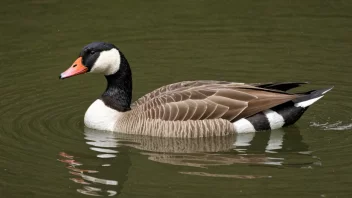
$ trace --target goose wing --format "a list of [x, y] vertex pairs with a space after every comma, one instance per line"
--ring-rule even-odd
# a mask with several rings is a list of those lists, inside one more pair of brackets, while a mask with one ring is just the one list
[[216, 84], [235, 84], [230, 82], [224, 81], [202, 80], [198, 80], [200, 81], [186, 81], [178, 82], [166, 85], [159, 88], [143, 96], [136, 101], [132, 104], [132, 107], [138, 106], [145, 103], [150, 100], [164, 94], [169, 92], [173, 92], [188, 89], [198, 87], [203, 85]]
[[230, 121], [234, 121], [254, 114], [278, 105], [298, 97], [297, 95], [290, 94], [280, 91], [267, 89], [239, 83], [234, 83], [219, 81], [189, 81], [168, 85], [158, 89], [144, 96], [136, 102], [133, 109], [142, 111], [146, 119], [158, 119], [170, 121], [202, 120], [207, 119], [225, 119]]
[[[192, 88], [201, 86], [206, 85], [227, 85], [231, 84], [232, 85], [236, 84], [238, 85], [242, 85], [245, 83], [237, 83], [225, 81], [204, 80], [201, 80], [197, 81], [184, 81], [171, 84], [163, 86], [143, 96], [136, 101], [132, 104], [133, 107], [138, 106], [158, 96], [166, 93], [169, 92], [180, 90], [182, 90], [186, 88]], [[295, 88], [308, 83], [306, 82], [280, 82], [278, 83], [272, 82], [268, 83], [252, 83], [247, 85], [249, 85], [261, 88], [277, 90], [278, 91], [287, 91], [287, 90]]]

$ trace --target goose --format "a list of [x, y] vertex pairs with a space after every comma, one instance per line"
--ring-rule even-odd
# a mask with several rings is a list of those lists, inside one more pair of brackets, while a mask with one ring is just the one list
[[95, 100], [86, 111], [84, 118], [84, 123], [86, 127], [99, 130], [109, 131], [132, 134], [166, 137], [173, 137], [192, 138], [214, 136], [223, 136], [236, 133], [245, 133], [276, 129], [293, 124], [299, 119], [309, 106], [324, 96], [326, 92], [330, 91], [333, 87], [292, 94], [287, 91], [307, 83], [305, 82], [255, 83], [249, 84], [223, 81], [209, 80], [183, 81], [163, 86], [141, 97], [131, 104], [132, 96], [132, 74], [130, 66], [125, 56], [118, 47], [113, 44], [105, 42], [93, 42], [83, 47], [78, 57], [71, 66], [58, 77], [62, 79], [86, 73], [103, 73], [107, 81], [107, 87], [99, 99]]

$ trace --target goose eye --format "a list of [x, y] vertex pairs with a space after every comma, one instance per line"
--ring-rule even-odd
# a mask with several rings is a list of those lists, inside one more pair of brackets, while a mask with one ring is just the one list
[[92, 50], [91, 52], [90, 50], [90, 54], [95, 54], [96, 52]]

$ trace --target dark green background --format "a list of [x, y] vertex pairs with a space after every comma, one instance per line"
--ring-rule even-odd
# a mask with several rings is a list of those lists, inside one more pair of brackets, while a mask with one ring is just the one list
[[[329, 197], [350, 197], [352, 193], [351, 99], [352, 25], [352, 1], [305, 1], [274, 0], [226, 1], [137, 1], [133, 0], [107, 1], [57, 1], [53, 0], [17, 1], [1, 1], [0, 10], [0, 197], [84, 197], [83, 193], [102, 195], [115, 194], [120, 197]], [[105, 41], [114, 43], [124, 52], [132, 67], [134, 83], [134, 99], [162, 85], [184, 80], [208, 79], [240, 82], [309, 81], [308, 89], [331, 86], [336, 87], [309, 110], [295, 126], [272, 132], [265, 132], [239, 137], [192, 140], [181, 140], [126, 136], [84, 129], [83, 116], [86, 109], [105, 89], [105, 79], [99, 75], [85, 75], [62, 81], [58, 80], [59, 74], [71, 65], [82, 47], [93, 41]], [[281, 148], [267, 151], [268, 141], [283, 140]], [[67, 169], [70, 160], [60, 155], [61, 151], [73, 156], [73, 160], [81, 164]], [[233, 143], [242, 138], [253, 138], [247, 146], [235, 147]], [[77, 172], [74, 168], [99, 171], [75, 176], [68, 171]], [[118, 181], [118, 185], [107, 185], [108, 180]], [[74, 183], [83, 180], [91, 184]], [[98, 146], [109, 150], [97, 150]]]

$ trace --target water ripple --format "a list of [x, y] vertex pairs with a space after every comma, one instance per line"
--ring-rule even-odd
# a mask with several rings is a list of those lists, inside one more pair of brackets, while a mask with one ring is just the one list
[[97, 169], [83, 169], [84, 166], [90, 166], [89, 162], [85, 163], [79, 162], [75, 160], [75, 158], [79, 159], [79, 156], [74, 156], [70, 154], [63, 152], [59, 153], [60, 158], [57, 160], [66, 164], [66, 168], [68, 169], [70, 174], [73, 176], [68, 179], [74, 182], [83, 185], [77, 188], [77, 192], [87, 195], [96, 196], [105, 196], [103, 195], [112, 196], [118, 194], [118, 190], [112, 189], [108, 186], [119, 186], [119, 182], [116, 180], [99, 178], [98, 176], [94, 176], [102, 172], [104, 172], [104, 168], [108, 168], [112, 165], [105, 162], [110, 159], [115, 158], [117, 153], [120, 153], [116, 149], [118, 144], [116, 139], [111, 136], [111, 133], [103, 132], [104, 135], [86, 134], [85, 140], [88, 140], [87, 145], [89, 145], [91, 150], [97, 152], [96, 158], [97, 157], [104, 160]]
[[338, 121], [335, 123], [323, 123], [311, 122], [311, 124], [310, 126], [314, 127], [318, 127], [323, 129], [324, 130], [340, 131], [347, 130], [351, 130], [352, 128], [352, 123], [343, 123], [342, 121]]

